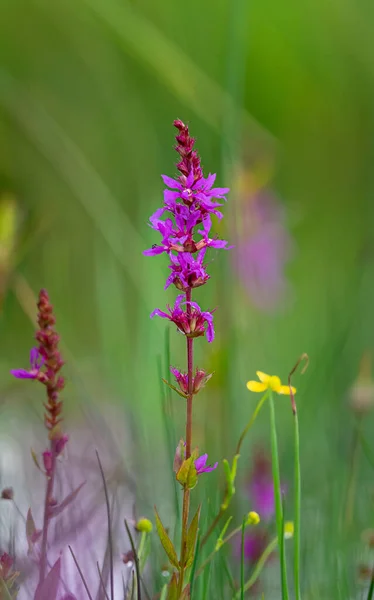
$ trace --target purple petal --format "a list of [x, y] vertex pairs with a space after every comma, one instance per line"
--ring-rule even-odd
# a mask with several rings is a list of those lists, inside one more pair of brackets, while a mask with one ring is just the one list
[[204, 468], [201, 472], [202, 472], [206, 473], [211, 472], [217, 468], [218, 466], [218, 462], [216, 462], [213, 466], [209, 466]]
[[174, 310], [176, 310], [180, 309], [180, 306], [182, 302], [185, 297], [185, 295], [183, 294], [179, 294], [181, 295], [178, 295], [175, 301], [174, 308]]
[[216, 178], [216, 174], [209, 174], [207, 178], [205, 179], [204, 184], [204, 188], [210, 190], [210, 189], [214, 183]]
[[[190, 301], [189, 303], [191, 307], [192, 307], [197, 311], [200, 313], [201, 313], [201, 309], [199, 305], [195, 302], [194, 301]], [[187, 302], [186, 303], [187, 305]]]
[[202, 222], [204, 230], [202, 234], [206, 238], [207, 238], [212, 226], [211, 216], [208, 212], [204, 217]]
[[227, 241], [218, 239], [210, 239], [207, 244], [209, 247], [219, 249], [225, 249], [228, 243]]
[[176, 200], [180, 197], [181, 193], [168, 190], [164, 190], [164, 202], [168, 210], [172, 212], [177, 209], [176, 208]]
[[206, 453], [197, 458], [195, 461], [195, 465], [196, 469], [198, 472], [205, 467], [208, 458], [208, 454]]
[[194, 173], [192, 168], [186, 180], [186, 188], [191, 188], [194, 182]]
[[161, 254], [164, 252], [167, 252], [168, 248], [164, 246], [157, 246], [153, 247], [144, 251], [143, 250], [143, 255], [148, 256], [153, 256]]
[[37, 371], [28, 371], [24, 369], [18, 369], [14, 370], [11, 370], [10, 373], [15, 377], [21, 379], [36, 379], [37, 375]]
[[158, 316], [162, 318], [166, 318], [169, 319], [171, 318], [170, 315], [169, 315], [163, 311], [160, 310], [160, 309], [156, 309], [150, 314], [150, 318], [153, 318], [154, 316]]
[[211, 197], [218, 198], [224, 198], [226, 201], [225, 195], [231, 190], [228, 188], [215, 188], [211, 189], [209, 194]]
[[171, 367], [170, 368], [171, 373], [175, 376], [176, 379], [181, 376], [181, 373], [177, 368]]
[[166, 185], [172, 189], [176, 189], [181, 190], [183, 189], [183, 187], [180, 182], [172, 178], [165, 175], [161, 175], [162, 178], [165, 184]]
[[208, 312], [204, 312], [203, 315], [207, 323], [206, 336], [208, 342], [211, 343], [214, 339], [215, 331], [214, 333], [213, 315]]
[[157, 225], [160, 220], [160, 218], [166, 210], [165, 207], [163, 207], [158, 209], [157, 209], [149, 219], [149, 220], [152, 224], [157, 226]]
[[39, 352], [38, 348], [34, 347], [33, 347], [30, 352], [30, 364], [33, 368], [35, 366], [38, 360], [39, 356]]

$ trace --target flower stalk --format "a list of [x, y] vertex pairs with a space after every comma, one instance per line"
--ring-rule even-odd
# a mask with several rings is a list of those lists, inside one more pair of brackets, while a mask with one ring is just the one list
[[46, 575], [48, 544], [48, 530], [52, 512], [51, 510], [55, 502], [53, 495], [57, 458], [62, 452], [68, 440], [68, 436], [63, 434], [61, 428], [61, 415], [63, 403], [60, 399], [60, 393], [65, 385], [65, 380], [59, 373], [64, 363], [59, 350], [59, 336], [55, 329], [55, 319], [47, 291], [43, 289], [39, 293], [38, 304], [38, 315], [37, 319], [39, 328], [36, 333], [36, 339], [39, 345], [31, 350], [30, 357], [30, 370], [18, 369], [10, 371], [13, 376], [20, 379], [33, 379], [43, 384], [46, 390], [47, 399], [44, 405], [45, 409], [44, 421], [48, 434], [48, 448], [42, 453], [44, 469], [46, 478], [46, 488], [44, 504], [43, 524], [39, 565], [39, 586], [44, 580]]
[[[173, 565], [178, 571], [177, 585], [175, 575], [169, 588], [176, 591], [176, 598], [180, 599], [186, 590], [183, 590], [186, 569], [192, 564], [196, 539], [199, 511], [188, 526], [191, 489], [195, 486], [201, 474], [214, 470], [218, 463], [213, 466], [206, 466], [207, 454], [199, 455], [197, 449], [192, 450], [193, 419], [193, 398], [212, 376], [197, 368], [194, 378], [194, 338], [206, 336], [208, 343], [214, 340], [213, 311], [203, 311], [197, 303], [192, 300], [192, 290], [205, 284], [209, 279], [204, 262], [206, 253], [209, 248], [220, 249], [228, 249], [227, 242], [211, 236], [212, 214], [221, 219], [223, 215], [218, 209], [222, 204], [213, 200], [226, 200], [225, 195], [229, 190], [225, 188], [213, 188], [216, 176], [211, 174], [204, 178], [199, 155], [194, 148], [195, 140], [190, 136], [188, 127], [181, 120], [175, 120], [174, 125], [178, 131], [176, 138], [177, 144], [175, 148], [180, 157], [177, 167], [179, 174], [176, 180], [164, 175], [162, 178], [168, 189], [164, 190], [164, 205], [150, 217], [150, 226], [162, 236], [161, 244], [153, 246], [144, 252], [147, 257], [166, 253], [170, 261], [169, 267], [170, 273], [166, 280], [165, 289], [173, 284], [182, 293], [177, 296], [173, 307], [168, 306], [168, 313], [156, 308], [150, 317], [158, 316], [167, 319], [176, 325], [179, 332], [186, 337], [187, 363], [187, 372], [183, 373], [174, 368], [170, 368], [176, 378], [179, 390], [166, 382], [164, 382], [186, 400], [186, 418], [185, 441], [181, 440], [174, 459], [174, 468], [177, 480], [183, 486], [183, 501], [180, 557], [175, 564], [175, 551], [158, 516], [158, 530], [161, 542]], [[165, 212], [169, 215], [164, 219]]]

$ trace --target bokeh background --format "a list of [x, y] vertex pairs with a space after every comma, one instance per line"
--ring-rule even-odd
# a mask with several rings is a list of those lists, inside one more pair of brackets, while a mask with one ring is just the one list
[[[303, 584], [309, 598], [349, 598], [361, 586], [356, 574], [364, 550], [360, 533], [373, 524], [373, 473], [357, 440], [357, 413], [350, 407], [363, 399], [353, 386], [360, 371], [370, 405], [370, 359], [373, 349], [374, 227], [374, 50], [370, 39], [374, 22], [374, 5], [364, 0], [285, 1], [155, 2], [151, 0], [2, 0], [0, 26], [0, 330], [2, 480], [10, 474], [14, 441], [41, 413], [39, 389], [11, 379], [9, 369], [27, 365], [35, 318], [35, 298], [40, 287], [47, 287], [55, 307], [67, 365], [66, 412], [74, 443], [74, 427], [83, 427], [88, 414], [120, 413], [124, 424], [118, 448], [136, 484], [131, 493], [141, 513], [151, 511], [153, 505], [174, 506], [170, 451], [183, 433], [184, 401], [160, 388], [160, 372], [166, 377], [168, 356], [177, 367], [184, 367], [184, 341], [160, 319], [149, 320], [150, 311], [175, 300], [175, 289], [162, 290], [168, 269], [164, 257], [144, 258], [142, 251], [158, 241], [146, 221], [161, 204], [163, 188], [160, 173], [175, 175], [174, 118], [190, 123], [206, 172], [217, 172], [217, 185], [231, 188], [222, 223], [216, 223], [217, 232], [235, 246], [230, 252], [210, 253], [210, 283], [194, 295], [205, 309], [215, 308], [216, 339], [212, 345], [197, 340], [198, 364], [216, 373], [195, 404], [195, 441], [217, 461], [232, 455], [238, 435], [258, 400], [244, 386], [258, 368], [285, 378], [301, 353], [307, 352], [311, 362], [304, 377], [297, 376], [303, 482]], [[248, 504], [244, 483], [251, 467], [253, 446], [269, 447], [268, 416], [265, 409], [242, 453], [236, 506], [240, 516]], [[292, 415], [288, 399], [280, 397], [277, 402], [282, 475], [292, 489]], [[223, 484], [221, 470], [205, 484], [216, 499]], [[373, 421], [367, 410], [359, 425], [370, 444]], [[292, 519], [292, 496], [286, 508]]]

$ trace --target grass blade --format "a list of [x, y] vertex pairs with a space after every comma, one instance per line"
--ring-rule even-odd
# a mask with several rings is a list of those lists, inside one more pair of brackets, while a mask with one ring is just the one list
[[270, 416], [271, 436], [272, 472], [274, 487], [276, 521], [278, 540], [280, 555], [281, 584], [282, 592], [282, 600], [288, 600], [289, 598], [287, 581], [286, 558], [284, 550], [283, 519], [283, 513], [281, 495], [281, 491], [279, 463], [278, 447], [273, 394], [270, 390], [269, 397]]
[[134, 557], [137, 582], [137, 594], [138, 600], [141, 600], [141, 586], [140, 573], [138, 556], [137, 554], [135, 545], [126, 518], [125, 520], [125, 526], [129, 539]]
[[105, 498], [107, 515], [108, 529], [109, 558], [110, 566], [110, 588], [111, 592], [110, 596], [111, 600], [114, 600], [114, 578], [113, 555], [113, 544], [111, 528], [111, 516], [109, 498], [108, 491], [107, 487], [104, 473], [100, 458], [97, 449], [96, 454], [103, 483], [104, 489]]

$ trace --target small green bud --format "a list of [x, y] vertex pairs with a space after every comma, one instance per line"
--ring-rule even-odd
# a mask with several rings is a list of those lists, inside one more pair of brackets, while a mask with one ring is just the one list
[[136, 526], [137, 531], [142, 532], [150, 533], [152, 531], [153, 527], [153, 526], [150, 520], [146, 518], [140, 518], [136, 524], [135, 528]]

